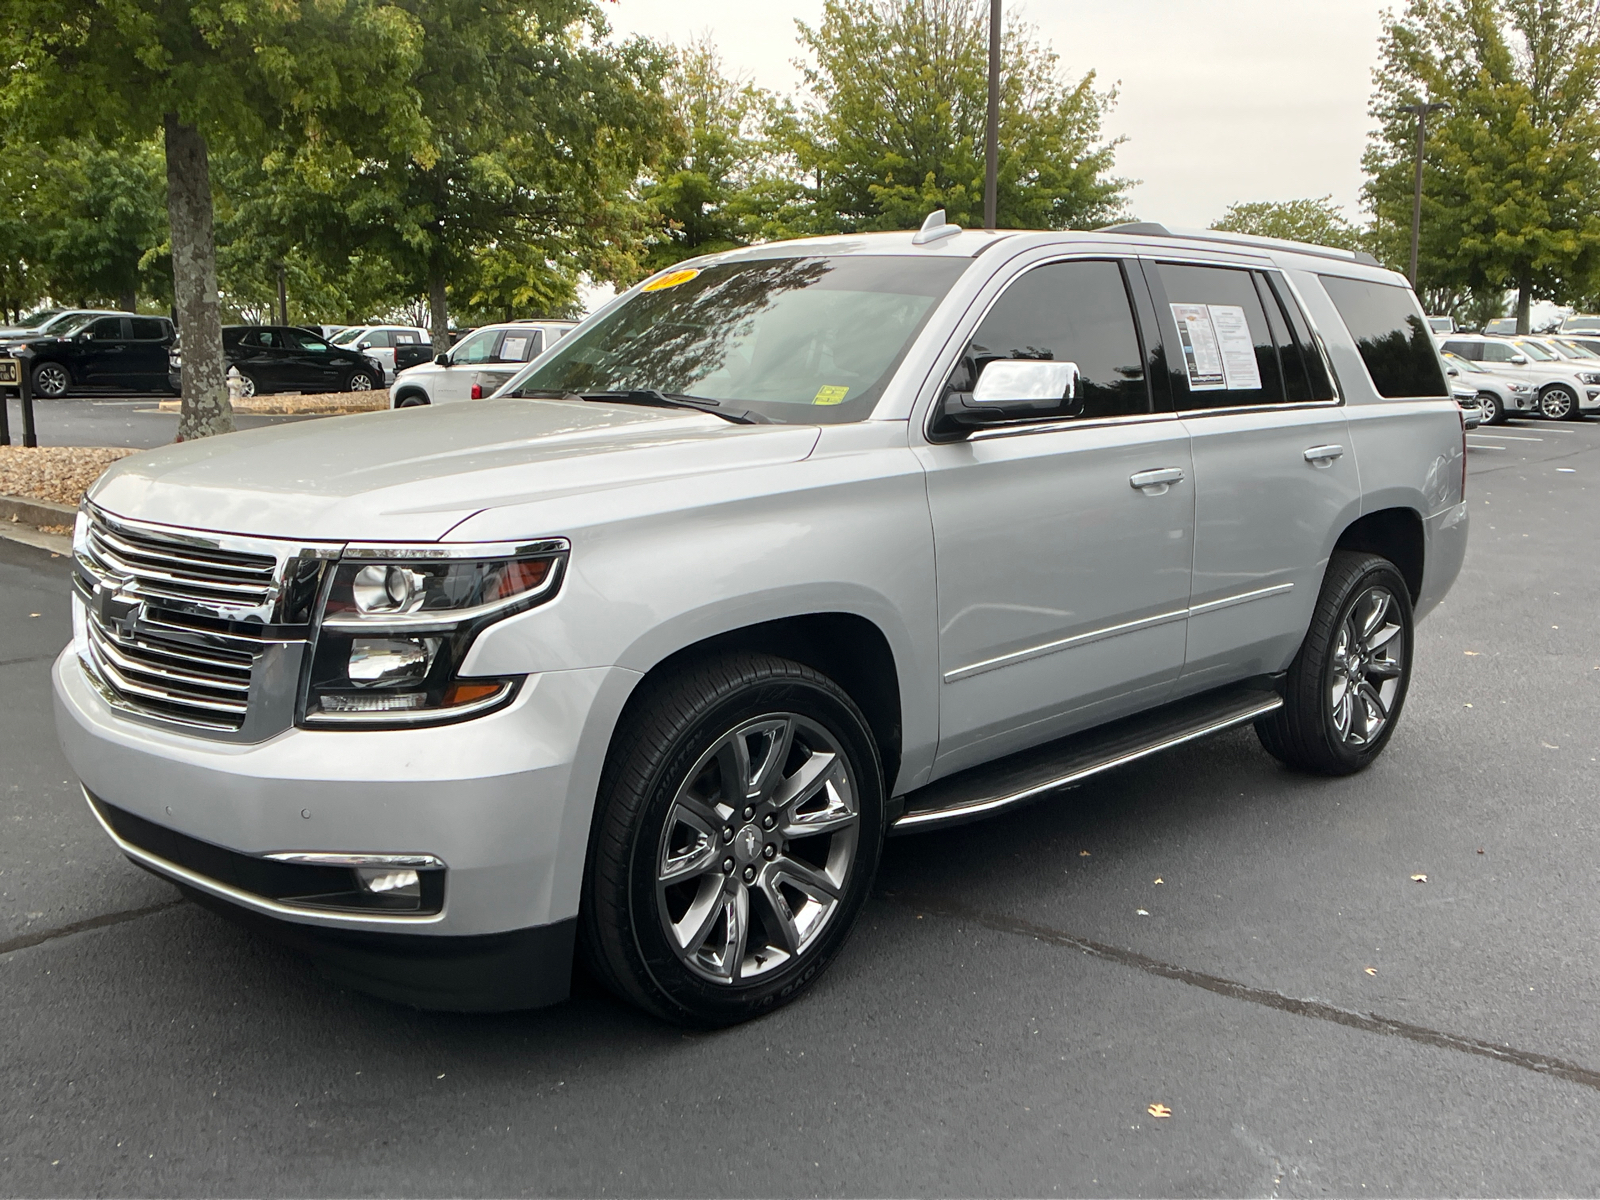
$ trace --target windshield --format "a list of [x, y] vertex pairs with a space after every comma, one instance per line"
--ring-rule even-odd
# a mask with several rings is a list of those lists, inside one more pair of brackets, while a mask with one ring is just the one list
[[333, 345], [347, 345], [356, 341], [368, 330], [364, 327], [354, 327], [340, 332], [333, 339]]
[[1549, 361], [1556, 360], [1559, 356], [1542, 346], [1528, 342], [1516, 342], [1516, 347], [1532, 359], [1538, 361]]
[[17, 328], [31, 330], [45, 328], [50, 321], [59, 316], [66, 310], [52, 308], [38, 311], [24, 318], [17, 323]]
[[1561, 327], [1562, 332], [1600, 332], [1600, 317], [1573, 317], [1565, 320]]
[[1561, 340], [1555, 343], [1572, 357], [1581, 358], [1600, 358], [1600, 354], [1579, 343], [1565, 340]]
[[842, 423], [866, 418], [924, 320], [971, 260], [896, 256], [843, 256], [752, 260], [681, 269], [656, 277], [625, 303], [582, 332], [568, 337], [541, 364], [514, 378], [500, 394], [517, 396], [654, 390], [783, 423]]
[[1461, 357], [1453, 353], [1447, 353], [1444, 354], [1450, 365], [1466, 373], [1487, 373], [1486, 368], [1470, 360]]
[[54, 336], [64, 338], [69, 336], [86, 327], [98, 318], [100, 314], [92, 313], [81, 313], [56, 322], [48, 327], [48, 332]]

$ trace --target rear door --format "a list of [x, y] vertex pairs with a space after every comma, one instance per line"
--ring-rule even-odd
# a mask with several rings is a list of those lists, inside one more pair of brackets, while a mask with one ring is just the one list
[[1125, 263], [1110, 258], [1044, 262], [1013, 278], [978, 324], [945, 387], [970, 392], [981, 365], [994, 358], [1040, 358], [1077, 364], [1085, 402], [1074, 417], [978, 432], [961, 441], [921, 446], [935, 537], [941, 680], [940, 739], [935, 771], [938, 776], [1153, 704], [1168, 696], [1183, 666], [1185, 617], [1190, 585], [1194, 499], [1188, 432], [1152, 395], [1147, 364], [1155, 349], [1143, 342], [1133, 313], [1143, 281], [1127, 277]]
[[1336, 533], [1359, 514], [1360, 482], [1345, 415], [1290, 289], [1279, 273], [1238, 266], [1146, 261], [1145, 266], [1168, 345], [1178, 348], [1169, 358], [1173, 395], [1192, 443], [1196, 503], [1193, 578], [1183, 679], [1178, 690], [1185, 694], [1286, 667], [1304, 638]]
[[292, 328], [279, 331], [285, 342], [298, 386], [305, 390], [317, 392], [337, 390], [342, 382], [340, 365], [333, 360], [333, 350], [324, 339], [304, 329]]
[[166, 389], [168, 375], [168, 350], [171, 340], [168, 324], [160, 318], [148, 317], [136, 317], [128, 319], [130, 337], [126, 357], [127, 386], [141, 390]]

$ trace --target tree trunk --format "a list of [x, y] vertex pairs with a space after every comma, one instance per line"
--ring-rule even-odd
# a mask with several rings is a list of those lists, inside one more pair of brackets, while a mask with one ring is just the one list
[[429, 285], [429, 304], [432, 348], [436, 354], [446, 353], [450, 348], [446, 284], [442, 264], [436, 262], [430, 264]]
[[182, 441], [234, 431], [233, 414], [226, 387], [213, 229], [213, 209], [207, 142], [196, 126], [182, 123], [175, 112], [164, 115], [166, 160], [175, 306], [182, 347], [182, 398], [177, 440]]
[[124, 311], [133, 312], [137, 311], [137, 297], [136, 290], [130, 287], [128, 290], [124, 291], [119, 299]]
[[1518, 276], [1518, 291], [1516, 311], [1517, 330], [1519, 334], [1530, 334], [1530, 314], [1532, 285], [1531, 270], [1524, 269]]

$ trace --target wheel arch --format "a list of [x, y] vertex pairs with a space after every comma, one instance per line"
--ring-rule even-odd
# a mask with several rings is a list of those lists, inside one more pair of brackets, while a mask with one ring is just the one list
[[419, 386], [412, 384], [396, 390], [393, 395], [391, 406], [395, 408], [409, 406], [404, 403], [410, 399], [419, 402], [416, 406], [431, 406], [431, 398], [425, 390]]
[[1392, 507], [1366, 513], [1346, 527], [1335, 544], [1334, 549], [1366, 552], [1378, 555], [1394, 563], [1405, 581], [1413, 604], [1418, 604], [1422, 594], [1426, 553], [1426, 541], [1422, 516], [1414, 509], [1405, 507]]
[[886, 791], [893, 789], [902, 761], [903, 720], [900, 671], [889, 638], [876, 622], [856, 612], [822, 611], [785, 616], [726, 630], [704, 637], [666, 654], [643, 672], [623, 706], [612, 729], [611, 740], [648, 689], [646, 685], [702, 659], [724, 653], [767, 653], [805, 664], [834, 680], [859, 706], [872, 731], [883, 765]]

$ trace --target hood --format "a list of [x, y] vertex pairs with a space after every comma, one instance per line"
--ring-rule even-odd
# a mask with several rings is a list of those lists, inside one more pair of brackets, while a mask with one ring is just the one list
[[130, 456], [115, 463], [88, 493], [97, 504], [119, 516], [210, 531], [307, 540], [437, 540], [468, 516], [486, 509], [646, 481], [800, 461], [810, 453], [820, 433], [815, 426], [735, 425], [715, 416], [685, 411], [577, 401], [507, 399], [328, 418], [215, 437]]

